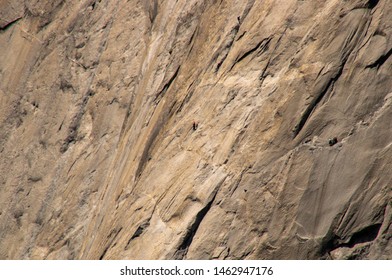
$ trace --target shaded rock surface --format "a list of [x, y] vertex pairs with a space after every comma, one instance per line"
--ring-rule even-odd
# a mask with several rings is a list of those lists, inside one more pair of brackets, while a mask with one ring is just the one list
[[[319, 0], [211, 1], [204, 0], [14, 1], [0, 0], [0, 259], [392, 259], [392, 207], [391, 203], [392, 165], [392, 16], [392, 2], [388, 0], [323, 1]], [[329, 144], [335, 136], [338, 143]]]

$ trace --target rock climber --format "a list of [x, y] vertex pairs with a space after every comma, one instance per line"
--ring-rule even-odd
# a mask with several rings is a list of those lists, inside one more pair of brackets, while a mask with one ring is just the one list
[[198, 127], [198, 122], [194, 120], [192, 126], [193, 130], [196, 131]]
[[335, 145], [338, 141], [337, 137], [332, 137], [334, 138], [330, 138], [328, 142], [329, 144], [329, 146], [331, 146]]

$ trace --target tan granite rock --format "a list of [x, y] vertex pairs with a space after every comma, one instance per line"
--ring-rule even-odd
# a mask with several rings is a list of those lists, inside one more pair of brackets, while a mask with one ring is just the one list
[[392, 2], [388, 0], [323, 1], [278, 0], [258, 1], [156, 0], [60, 1], [0, 1], [0, 259], [391, 259], [392, 107], [392, 19]]

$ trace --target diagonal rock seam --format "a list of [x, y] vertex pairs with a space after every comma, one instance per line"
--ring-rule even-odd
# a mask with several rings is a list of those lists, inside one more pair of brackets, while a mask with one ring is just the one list
[[[193, 239], [196, 234], [199, 227], [201, 223], [211, 208], [214, 202], [219, 189], [218, 185], [217, 189], [213, 195], [210, 200], [196, 215], [193, 221], [187, 231], [182, 241], [178, 247], [173, 257], [175, 259], [185, 259], [189, 248], [192, 243]], [[222, 180], [221, 185], [223, 182]]]
[[193, 223], [192, 223], [185, 236], [182, 242], [179, 246], [174, 257], [176, 259], [182, 259], [186, 258], [186, 256], [188, 249], [191, 244], [194, 237], [202, 221], [210, 209], [214, 200], [211, 200], [207, 205], [198, 212]]
[[[391, 138], [391, 19], [392, 5], [390, 0], [320, 1], [273, 0], [269, 1], [144, 0], [34, 1], [15, 0], [0, 2], [0, 79], [0, 259], [357, 259], [390, 259], [392, 210], [390, 202]], [[330, 147], [328, 139], [335, 139], [337, 143]]]

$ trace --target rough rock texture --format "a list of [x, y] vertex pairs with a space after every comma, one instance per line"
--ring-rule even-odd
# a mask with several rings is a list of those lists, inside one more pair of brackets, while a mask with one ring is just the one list
[[392, 2], [388, 0], [243, 0], [110, 0], [68, 1], [58, 0], [0, 1], [0, 258], [7, 259], [392, 259], [392, 206], [391, 202], [392, 168]]

